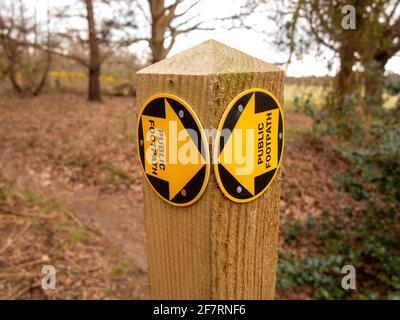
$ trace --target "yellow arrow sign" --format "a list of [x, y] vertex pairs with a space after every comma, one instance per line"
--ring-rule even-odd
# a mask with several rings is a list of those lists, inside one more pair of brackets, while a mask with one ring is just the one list
[[242, 93], [234, 99], [226, 111], [221, 121], [218, 129], [217, 138], [216, 156], [218, 161], [215, 166], [216, 176], [222, 191], [231, 199], [238, 202], [247, 202], [262, 194], [273, 179], [279, 165], [283, 149], [283, 121], [281, 109], [278, 102], [271, 93], [262, 89], [252, 89]]
[[279, 111], [278, 109], [255, 113], [255, 94], [253, 94], [243, 111], [218, 160], [235, 177], [253, 196], [255, 193], [254, 185], [255, 181], [254, 177], [258, 176], [277, 167], [278, 157], [277, 149], [278, 145], [272, 142], [272, 137], [277, 137]]
[[[145, 169], [145, 173], [169, 182], [169, 200], [172, 200], [205, 164], [205, 160], [202, 156], [190, 135], [175, 112], [172, 108], [168, 101], [164, 98], [165, 104], [166, 119], [162, 119], [149, 116], [143, 116], [144, 131], [148, 133], [145, 142], [145, 151], [147, 149]], [[155, 137], [151, 136], [154, 130]]]
[[153, 97], [146, 101], [138, 119], [138, 145], [142, 168], [149, 183], [155, 192], [166, 201], [175, 205], [189, 205], [198, 199], [204, 191], [209, 174], [209, 158], [207, 145], [203, 130], [199, 121], [191, 108], [179, 98], [166, 94], [161, 94]]

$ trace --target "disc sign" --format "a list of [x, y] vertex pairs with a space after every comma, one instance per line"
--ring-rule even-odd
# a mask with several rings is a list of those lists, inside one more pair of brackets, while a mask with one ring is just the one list
[[197, 116], [187, 103], [175, 96], [167, 94], [158, 94], [148, 99], [144, 104], [138, 116], [137, 131], [137, 143], [141, 167], [147, 181], [153, 190], [164, 200], [171, 204], [178, 206], [187, 206], [198, 200], [205, 190], [209, 176], [210, 166], [208, 146], [202, 126]]
[[231, 200], [237, 202], [249, 202], [264, 193], [275, 177], [281, 162], [284, 141], [283, 132], [283, 117], [282, 110], [276, 98], [268, 91], [261, 89], [251, 89], [241, 93], [230, 103], [221, 120], [217, 132], [214, 158], [215, 174], [221, 190]]

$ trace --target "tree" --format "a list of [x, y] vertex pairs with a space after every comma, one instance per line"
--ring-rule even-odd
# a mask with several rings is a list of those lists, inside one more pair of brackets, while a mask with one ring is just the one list
[[359, 50], [360, 60], [365, 69], [364, 86], [366, 104], [373, 110], [378, 109], [383, 104], [384, 73], [387, 62], [400, 51], [400, 1], [371, 1], [365, 1], [364, 11], [361, 18], [362, 22], [358, 31], [359, 43], [363, 50]]
[[[195, 31], [213, 30], [216, 26], [209, 21], [205, 21], [200, 13], [195, 11], [202, 0], [174, 0], [169, 4], [164, 0], [140, 0], [135, 3], [137, 10], [138, 20], [144, 20], [150, 28], [144, 32], [149, 34], [137, 41], [148, 41], [151, 52], [151, 62], [154, 63], [159, 61], [165, 59], [173, 47], [177, 38], [182, 35]], [[213, 21], [220, 21], [232, 19], [232, 17], [225, 17]]]
[[[29, 30], [21, 25], [16, 26], [16, 17], [0, 20], [0, 48], [8, 59], [8, 68], [2, 67], [4, 74], [6, 70], [16, 91], [21, 91], [15, 76], [17, 72], [16, 67], [22, 62], [21, 52], [37, 52], [41, 54], [42, 60], [46, 61], [43, 57], [59, 56], [76, 62], [87, 70], [88, 78], [88, 100], [101, 100], [101, 89], [100, 84], [101, 68], [103, 64], [113, 53], [118, 52], [123, 48], [143, 39], [137, 39], [132, 31], [137, 29], [134, 19], [133, 2], [129, 0], [77, 0], [75, 3], [60, 7], [52, 7], [54, 13], [53, 17], [57, 24], [51, 36], [46, 41], [39, 36], [26, 35], [36, 29], [31, 26]], [[19, 0], [21, 8], [21, 13], [26, 12], [22, 0]], [[30, 67], [35, 67], [36, 63], [30, 63]], [[46, 68], [46, 79], [50, 63]], [[14, 7], [11, 0], [9, 6]], [[9, 12], [6, 7], [4, 12]], [[44, 81], [40, 81], [44, 86]]]
[[102, 65], [113, 53], [118, 51], [122, 47], [128, 46], [138, 41], [134, 36], [132, 30], [136, 30], [137, 26], [133, 21], [132, 0], [79, 0], [78, 2], [58, 9], [56, 16], [60, 22], [60, 26], [58, 31], [59, 43], [57, 50], [53, 50], [53, 54], [67, 58], [77, 62], [87, 70], [88, 76], [88, 99], [92, 101], [101, 101], [101, 87], [100, 78]]
[[[165, 1], [155, 0], [148, 0], [151, 17], [151, 36], [149, 40], [149, 44], [152, 52], [152, 64], [166, 58], [175, 43], [177, 36], [187, 33], [194, 30], [210, 30], [210, 28], [206, 28], [203, 26], [204, 22], [202, 21], [192, 22], [196, 20], [197, 16], [190, 16], [190, 12], [199, 4], [199, 0], [189, 3], [189, 0], [175, 0], [171, 5], [166, 5]], [[180, 6], [185, 3], [187, 7], [184, 11], [178, 12], [178, 6]]]
[[[287, 48], [289, 52], [289, 62], [293, 54], [301, 55], [306, 52], [315, 52], [320, 55], [324, 48], [333, 51], [340, 61], [340, 67], [335, 79], [335, 89], [336, 101], [328, 111], [333, 114], [338, 114], [337, 110], [345, 107], [347, 98], [354, 96], [357, 89], [358, 83], [355, 79], [355, 70], [362, 72], [366, 105], [370, 109], [374, 106], [381, 105], [383, 86], [382, 78], [385, 66], [388, 60], [400, 50], [400, 0], [367, 0], [363, 1], [353, 0], [323, 1], [318, 0], [272, 1], [267, 0], [255, 1], [248, 1], [248, 6], [254, 6], [256, 2], [258, 7], [267, 9], [271, 18], [277, 23], [277, 43], [280, 48]], [[341, 8], [351, 5], [355, 9], [356, 17], [356, 28], [343, 28], [342, 23], [346, 17]]]
[[[11, 2], [4, 2], [4, 6], [0, 10], [0, 52], [2, 55], [3, 63], [0, 70], [3, 75], [8, 76], [15, 91], [19, 93], [29, 94], [35, 96], [40, 94], [46, 82], [51, 63], [51, 55], [49, 49], [45, 54], [42, 50], [37, 50], [36, 47], [41, 41], [48, 49], [51, 45], [50, 37], [50, 32], [47, 24], [45, 28], [38, 23], [34, 14], [27, 15], [27, 11], [25, 6], [22, 1]], [[32, 39], [33, 47], [29, 49], [26, 45], [28, 39]]]
[[[101, 101], [101, 87], [100, 83], [101, 67], [103, 61], [99, 44], [99, 34], [95, 19], [95, 10], [93, 0], [80, 0], [78, 2], [68, 6], [62, 7], [56, 15], [57, 19], [59, 19], [61, 24], [66, 23], [67, 27], [63, 30], [58, 30], [58, 35], [60, 39], [58, 48], [52, 53], [75, 61], [87, 70], [88, 78], [88, 100], [93, 101]], [[68, 19], [74, 20], [78, 27], [69, 27]], [[85, 23], [76, 23], [76, 20], [86, 20], [86, 28], [83, 27]], [[79, 44], [82, 48], [77, 50], [75, 46]], [[80, 13], [85, 11], [85, 14]]]
[[87, 18], [88, 25], [89, 45], [89, 64], [88, 68], [89, 74], [88, 99], [92, 101], [97, 100], [101, 100], [100, 81], [100, 75], [101, 65], [99, 44], [98, 42], [95, 23], [94, 17], [93, 0], [85, 0], [86, 4]]

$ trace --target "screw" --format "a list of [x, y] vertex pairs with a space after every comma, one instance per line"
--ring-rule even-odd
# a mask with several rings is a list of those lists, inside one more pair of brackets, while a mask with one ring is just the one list
[[184, 111], [180, 110], [178, 113], [178, 116], [181, 118], [185, 117], [184, 116]]
[[241, 104], [239, 105], [238, 106], [238, 111], [241, 112], [243, 111], [243, 105]]
[[143, 139], [140, 139], [140, 145], [143, 146], [144, 144], [144, 143]]
[[279, 135], [279, 139], [282, 139], [282, 133], [280, 131]]
[[181, 194], [184, 198], [186, 195], [186, 191], [184, 188], [181, 192]]
[[236, 190], [238, 191], [236, 192], [240, 194], [242, 191], [242, 187], [240, 186], [238, 186]]

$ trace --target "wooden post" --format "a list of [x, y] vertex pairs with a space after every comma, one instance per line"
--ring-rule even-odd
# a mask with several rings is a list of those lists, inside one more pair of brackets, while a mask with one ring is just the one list
[[[275, 294], [281, 176], [279, 172], [275, 180], [264, 194], [252, 202], [240, 204], [228, 200], [218, 188], [213, 170], [207, 188], [201, 199], [189, 207], [175, 207], [161, 200], [148, 185], [144, 182], [144, 208], [149, 266], [150, 294], [152, 299], [273, 299]], [[152, 65], [139, 71], [137, 75], [137, 106], [139, 110], [145, 100], [157, 93], [170, 93], [182, 98], [193, 108], [205, 128], [209, 129], [217, 128], [223, 113], [233, 98], [244, 90], [256, 87], [268, 90], [283, 104], [283, 88], [284, 72], [278, 68], [213, 40], [209, 40], [180, 54]]]

